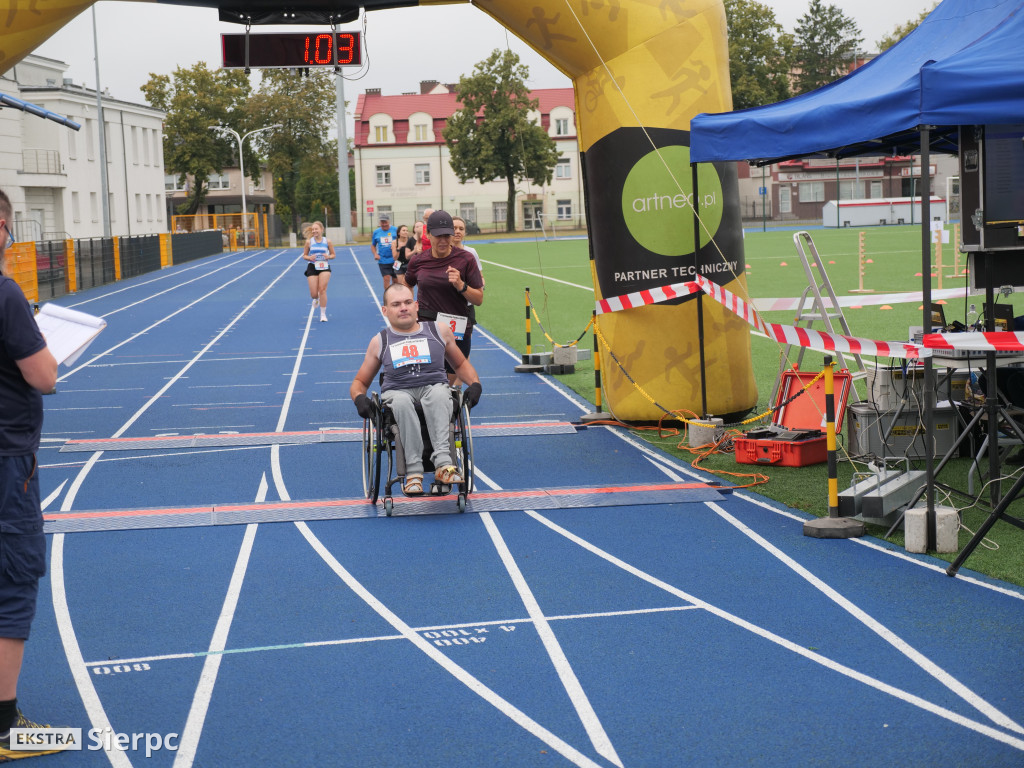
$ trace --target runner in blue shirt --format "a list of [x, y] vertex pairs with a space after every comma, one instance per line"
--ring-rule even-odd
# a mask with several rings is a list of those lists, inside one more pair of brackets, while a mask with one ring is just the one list
[[394, 250], [393, 246], [397, 238], [397, 230], [390, 225], [390, 215], [383, 212], [380, 216], [380, 226], [372, 233], [371, 248], [374, 258], [378, 263], [379, 269], [382, 276], [385, 291], [395, 280], [396, 276], [395, 267]]

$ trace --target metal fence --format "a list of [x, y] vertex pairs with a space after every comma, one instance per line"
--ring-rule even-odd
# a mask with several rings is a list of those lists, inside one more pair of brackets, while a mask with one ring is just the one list
[[35, 243], [36, 253], [38, 296], [39, 301], [47, 301], [66, 294], [68, 289], [66, 269], [67, 259], [67, 249], [65, 240], [49, 240]]
[[132, 277], [161, 269], [160, 248], [160, 236], [152, 233], [151, 235], [129, 236], [123, 236], [119, 238], [121, 278]]
[[112, 238], [91, 238], [75, 240], [77, 283], [78, 290], [85, 290], [109, 283], [114, 282], [116, 275], [114, 256], [114, 246]]

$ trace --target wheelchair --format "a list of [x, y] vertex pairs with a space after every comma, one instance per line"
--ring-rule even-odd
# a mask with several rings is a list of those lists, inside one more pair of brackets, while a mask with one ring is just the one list
[[[397, 423], [390, 408], [381, 402], [378, 392], [370, 395], [372, 412], [370, 418], [364, 420], [362, 436], [362, 477], [365, 497], [374, 505], [382, 495], [386, 515], [390, 517], [394, 511], [393, 487], [398, 483], [400, 490], [406, 474], [405, 456]], [[455, 491], [457, 508], [460, 513], [465, 511], [468, 495], [473, 491], [473, 454], [469, 407], [460, 388], [450, 388], [453, 401], [452, 416], [449, 426], [450, 463], [457, 467], [464, 482], [453, 485], [443, 484], [433, 480], [423, 496], [446, 496]], [[431, 460], [432, 448], [421, 409], [416, 405], [424, 447], [423, 465], [425, 474], [436, 469]], [[382, 466], [386, 458], [387, 471], [382, 485]]]

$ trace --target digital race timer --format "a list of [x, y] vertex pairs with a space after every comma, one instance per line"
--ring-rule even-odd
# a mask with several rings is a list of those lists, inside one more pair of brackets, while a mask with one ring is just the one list
[[306, 33], [281, 33], [249, 34], [248, 65], [245, 58], [246, 46], [246, 34], [222, 34], [222, 67], [228, 68], [293, 68], [331, 66], [335, 64], [335, 44], [337, 48], [337, 64], [344, 66], [362, 66], [361, 32], [325, 33], [310, 32]]

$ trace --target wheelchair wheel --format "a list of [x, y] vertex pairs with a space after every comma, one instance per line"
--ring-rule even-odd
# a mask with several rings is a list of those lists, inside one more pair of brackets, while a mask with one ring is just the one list
[[457, 463], [465, 481], [460, 487], [460, 511], [464, 511], [465, 499], [464, 497], [473, 491], [474, 484], [473, 469], [473, 455], [472, 436], [470, 426], [470, 410], [466, 402], [462, 402], [456, 416], [455, 431]]
[[371, 503], [375, 504], [379, 496], [381, 468], [382, 438], [380, 426], [380, 413], [378, 408], [370, 419], [364, 419], [362, 442], [362, 474], [364, 495]]

